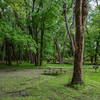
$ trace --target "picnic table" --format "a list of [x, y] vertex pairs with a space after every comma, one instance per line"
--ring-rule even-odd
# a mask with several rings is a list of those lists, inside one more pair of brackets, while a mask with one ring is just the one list
[[66, 73], [67, 72], [66, 68], [61, 68], [53, 67], [49, 67], [44, 70], [44, 74], [50, 74], [57, 73], [55, 74], [59, 73], [57, 74], [62, 73]]

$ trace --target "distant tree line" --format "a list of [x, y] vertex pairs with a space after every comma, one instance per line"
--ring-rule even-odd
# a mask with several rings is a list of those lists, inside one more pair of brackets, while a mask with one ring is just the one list
[[[48, 63], [61, 63], [59, 64], [68, 63], [73, 63], [73, 57], [75, 54], [75, 34], [76, 30], [75, 19], [75, 1], [73, 0], [0, 0], [0, 63], [3, 63], [8, 65], [12, 65], [13, 62], [16, 62], [18, 64], [22, 63], [22, 61], [28, 62], [34, 64], [35, 66], [42, 65], [45, 60]], [[100, 6], [98, 5], [98, 1], [96, 1], [97, 6], [93, 9], [92, 8], [90, 4], [89, 5], [89, 13], [86, 27], [85, 38], [85, 44], [84, 61], [82, 62], [86, 63], [95, 64], [100, 62], [100, 25], [99, 21], [100, 15]]]

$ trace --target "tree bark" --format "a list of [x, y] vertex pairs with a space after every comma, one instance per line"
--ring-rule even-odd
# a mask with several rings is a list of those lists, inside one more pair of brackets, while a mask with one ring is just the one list
[[[35, 41], [38, 47], [38, 36], [37, 25], [34, 25], [34, 26], [30, 24], [28, 26], [30, 36], [31, 35]], [[36, 50], [36, 54], [35, 55], [31, 49], [30, 53], [30, 57], [31, 63], [34, 63], [36, 67], [37, 66], [39, 65], [38, 56], [39, 58], [39, 51], [37, 46]], [[31, 12], [33, 13], [34, 12], [35, 4], [36, 0], [32, 0], [32, 7]], [[27, 20], [28, 21], [32, 20], [30, 19], [35, 20], [33, 16], [31, 18], [30, 13]], [[38, 9], [37, 12], [38, 14]]]
[[75, 42], [75, 50], [74, 65], [74, 69], [73, 76], [71, 84], [80, 84], [81, 85], [83, 83], [82, 72], [83, 59], [84, 49], [84, 34], [85, 30], [86, 20], [88, 13], [88, 0], [76, 0], [75, 13], [75, 17], [76, 27]]
[[37, 46], [36, 50], [36, 54], [34, 54], [35, 58], [34, 56], [35, 60], [35, 66], [38, 66], [39, 64], [39, 56], [38, 43], [38, 31], [36, 26], [34, 29], [34, 39], [36, 42]]
[[65, 20], [67, 32], [71, 41], [72, 48], [73, 52], [73, 56], [75, 51], [74, 39], [71, 33], [71, 32], [68, 21], [67, 11], [66, 4], [64, 4], [64, 8]]
[[30, 52], [30, 63], [34, 64], [34, 55], [32, 49]]
[[56, 46], [56, 50], [58, 54], [59, 63], [62, 64], [64, 63], [64, 58], [65, 52], [66, 42], [66, 38], [68, 37], [65, 37], [64, 41], [63, 50], [61, 54], [60, 49], [57, 38], [54, 39], [54, 42]]
[[72, 18], [73, 22], [72, 20], [73, 29], [76, 30], [75, 23], [75, 10], [76, 0], [73, 0], [73, 20]]
[[99, 4], [98, 5], [98, 0], [96, 0], [97, 8]]
[[2, 53], [3, 51], [2, 58], [2, 62], [4, 65], [5, 61], [5, 53], [6, 49], [5, 51], [6, 47], [5, 43], [3, 44]]
[[13, 61], [17, 61], [17, 57], [15, 51], [15, 44], [12, 44], [11, 48], [12, 47]]
[[96, 41], [96, 45], [95, 54], [95, 64], [97, 64], [97, 60], [98, 50], [99, 43], [100, 42]]
[[64, 63], [64, 59], [65, 51], [66, 44], [66, 40], [67, 36], [64, 41], [64, 45], [62, 55], [61, 59], [62, 65]]
[[56, 47], [56, 48], [58, 55], [59, 63], [62, 64], [61, 56], [60, 51], [60, 50], [57, 38], [54, 39], [54, 40]]
[[21, 64], [22, 52], [20, 44], [18, 47], [18, 52], [19, 54], [18, 53], [19, 64]]
[[93, 56], [91, 56], [91, 64], [93, 64]]
[[42, 65], [43, 55], [43, 45], [44, 33], [44, 19], [41, 26], [41, 41], [40, 54], [40, 67]]
[[11, 45], [8, 39], [5, 40], [6, 46], [6, 61], [9, 63], [7, 63], [9, 66], [12, 65], [11, 52]]
[[0, 19], [2, 19], [2, 15], [0, 11]]
[[[0, 11], [0, 19], [2, 19], [2, 12], [4, 11]], [[2, 10], [1, 6], [0, 9]], [[0, 2], [1, 2], [1, 1], [0, 0]]]

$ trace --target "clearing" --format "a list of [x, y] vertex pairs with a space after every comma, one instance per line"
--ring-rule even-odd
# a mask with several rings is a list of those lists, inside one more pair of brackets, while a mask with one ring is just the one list
[[0, 100], [100, 100], [100, 70], [97, 71], [99, 72], [95, 72], [92, 68], [92, 66], [84, 66], [84, 77], [85, 85], [80, 87], [81, 86], [76, 86], [76, 89], [70, 88], [66, 85], [69, 83], [70, 83], [72, 75], [72, 69], [73, 69], [72, 65], [63, 65], [52, 64], [44, 66], [47, 67], [57, 67], [62, 68], [62, 67], [66, 68], [67, 72], [63, 74], [56, 76], [47, 75], [43, 75], [45, 68], [41, 69], [43, 68], [39, 69], [30, 67], [29, 69], [25, 68], [18, 68], [17, 70], [16, 66], [13, 70], [13, 68], [1, 68], [0, 71]]

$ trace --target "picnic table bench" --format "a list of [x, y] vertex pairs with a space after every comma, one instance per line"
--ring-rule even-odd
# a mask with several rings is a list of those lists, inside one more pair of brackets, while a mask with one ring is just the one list
[[44, 70], [44, 74], [50, 74], [48, 75], [55, 73], [55, 74], [66, 73], [67, 72], [66, 68], [53, 68], [55, 67], [51, 68], [53, 67], [49, 67]]

